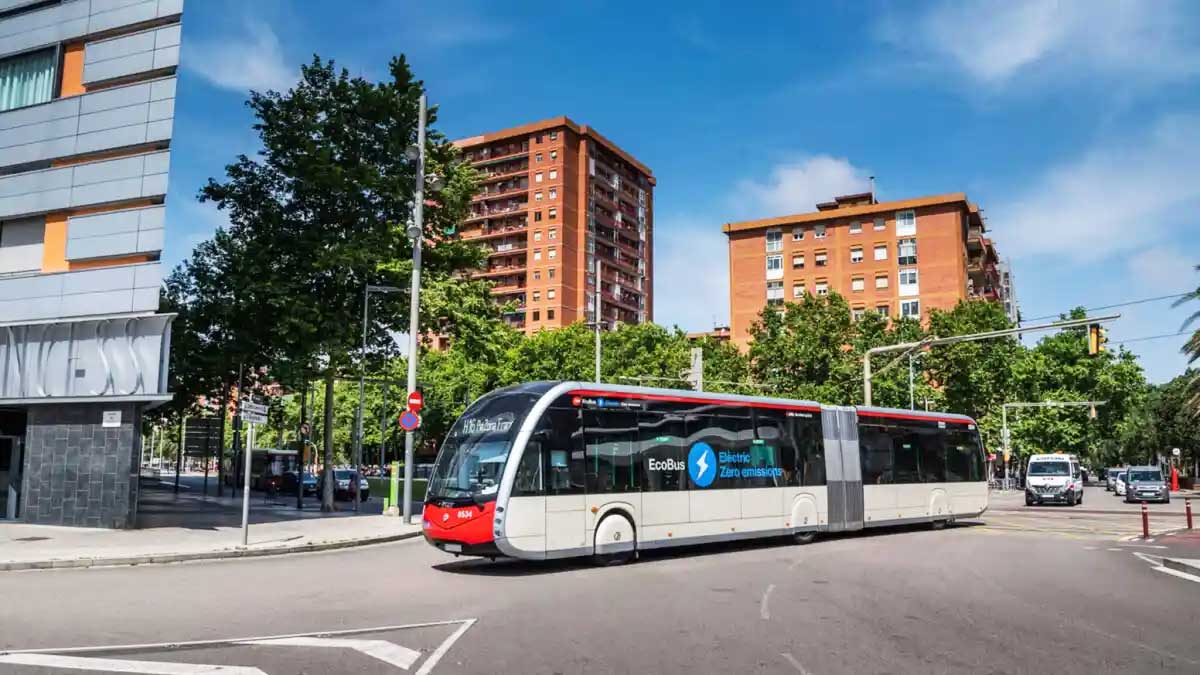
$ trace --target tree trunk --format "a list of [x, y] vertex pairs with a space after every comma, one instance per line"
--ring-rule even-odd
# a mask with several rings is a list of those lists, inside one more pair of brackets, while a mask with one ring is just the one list
[[[223, 386], [220, 404], [220, 422], [219, 439], [217, 457], [218, 461], [217, 466], [218, 477], [217, 494], [218, 497], [222, 497], [225, 477], [224, 454], [225, 440], [225, 426], [230, 395], [230, 391], [228, 386]], [[210, 432], [206, 426], [206, 434]], [[209, 460], [206, 455], [206, 462]]]
[[334, 396], [334, 386], [335, 382], [333, 370], [329, 369], [325, 374], [324, 422], [323, 427], [323, 458], [324, 468], [322, 480], [322, 512], [332, 512], [334, 508], [334, 501], [335, 483], [333, 471], [333, 464]]

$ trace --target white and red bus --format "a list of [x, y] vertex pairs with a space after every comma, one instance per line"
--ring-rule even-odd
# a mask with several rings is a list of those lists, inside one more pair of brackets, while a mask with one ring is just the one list
[[924, 522], [939, 528], [954, 519], [980, 515], [989, 504], [983, 452], [975, 421], [962, 415], [860, 407], [829, 406], [805, 401], [578, 382], [535, 382], [497, 390], [475, 401], [455, 424], [441, 447], [427, 490], [423, 522], [425, 539], [439, 549], [456, 554], [534, 559], [592, 555], [605, 562], [623, 562], [645, 549], [745, 538], [787, 535], [804, 544], [819, 533]]

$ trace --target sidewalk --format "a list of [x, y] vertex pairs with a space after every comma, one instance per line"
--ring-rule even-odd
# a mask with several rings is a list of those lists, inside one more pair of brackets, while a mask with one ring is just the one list
[[19, 524], [0, 524], [0, 571], [123, 565], [262, 556], [317, 551], [395, 541], [418, 536], [421, 532], [421, 524], [405, 525], [402, 518], [376, 515], [346, 518], [307, 519], [264, 523], [250, 525], [249, 547], [241, 548], [241, 528], [224, 526], [209, 528], [165, 527], [136, 530], [115, 530]]

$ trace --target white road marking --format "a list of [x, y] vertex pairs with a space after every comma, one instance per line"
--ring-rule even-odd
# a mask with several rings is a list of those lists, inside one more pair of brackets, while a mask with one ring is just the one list
[[791, 664], [797, 671], [803, 675], [811, 675], [791, 653], [782, 653], [781, 656]]
[[102, 671], [156, 675], [267, 675], [263, 671], [255, 667], [145, 661], [70, 656], [34, 653], [19, 653], [0, 655], [0, 663], [17, 665], [38, 666], [58, 670], [68, 669], [73, 670]]
[[243, 645], [351, 649], [407, 671], [420, 657], [421, 652], [383, 640], [305, 637], [249, 641], [237, 643]]
[[1133, 547], [1141, 548], [1160, 549], [1166, 549], [1169, 547], [1162, 545], [1138, 544], [1120, 544], [1126, 548]]
[[775, 586], [774, 584], [770, 584], [766, 589], [762, 597], [760, 605], [760, 615], [763, 620], [770, 620], [769, 604], [769, 597]]
[[1200, 577], [1184, 572], [1170, 568], [1161, 566], [1153, 568], [1157, 571], [1188, 580], [1193, 582], [1200, 583]]
[[1111, 547], [1106, 550], [1111, 551], [1123, 551], [1126, 550], [1118, 547], [1117, 547]]
[[428, 675], [455, 642], [469, 629], [476, 623], [477, 619], [470, 619], [462, 622], [462, 626], [449, 636], [428, 658], [415, 675]]
[[1090, 546], [1084, 546], [1083, 549], [1086, 550], [1093, 551], [1098, 550], [1098, 547]]

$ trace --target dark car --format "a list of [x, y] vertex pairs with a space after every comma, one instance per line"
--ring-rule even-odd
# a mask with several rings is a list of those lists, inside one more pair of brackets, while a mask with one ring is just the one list
[[[296, 472], [285, 472], [281, 478], [278, 491], [287, 494], [295, 494], [296, 490], [297, 475]], [[316, 475], [305, 472], [303, 479], [303, 492], [305, 496], [316, 494], [318, 490], [318, 480]]]
[[1150, 501], [1159, 501], [1163, 503], [1169, 503], [1170, 495], [1168, 487], [1161, 470], [1154, 466], [1145, 466], [1128, 468], [1126, 479], [1125, 502]]
[[[368, 501], [370, 492], [368, 481], [350, 469], [335, 469], [333, 473], [334, 483], [334, 498], [338, 500], [348, 500], [353, 498], [353, 485], [351, 481], [355, 479], [359, 480], [359, 493], [361, 501]], [[318, 494], [324, 490], [324, 472], [318, 478]]]

